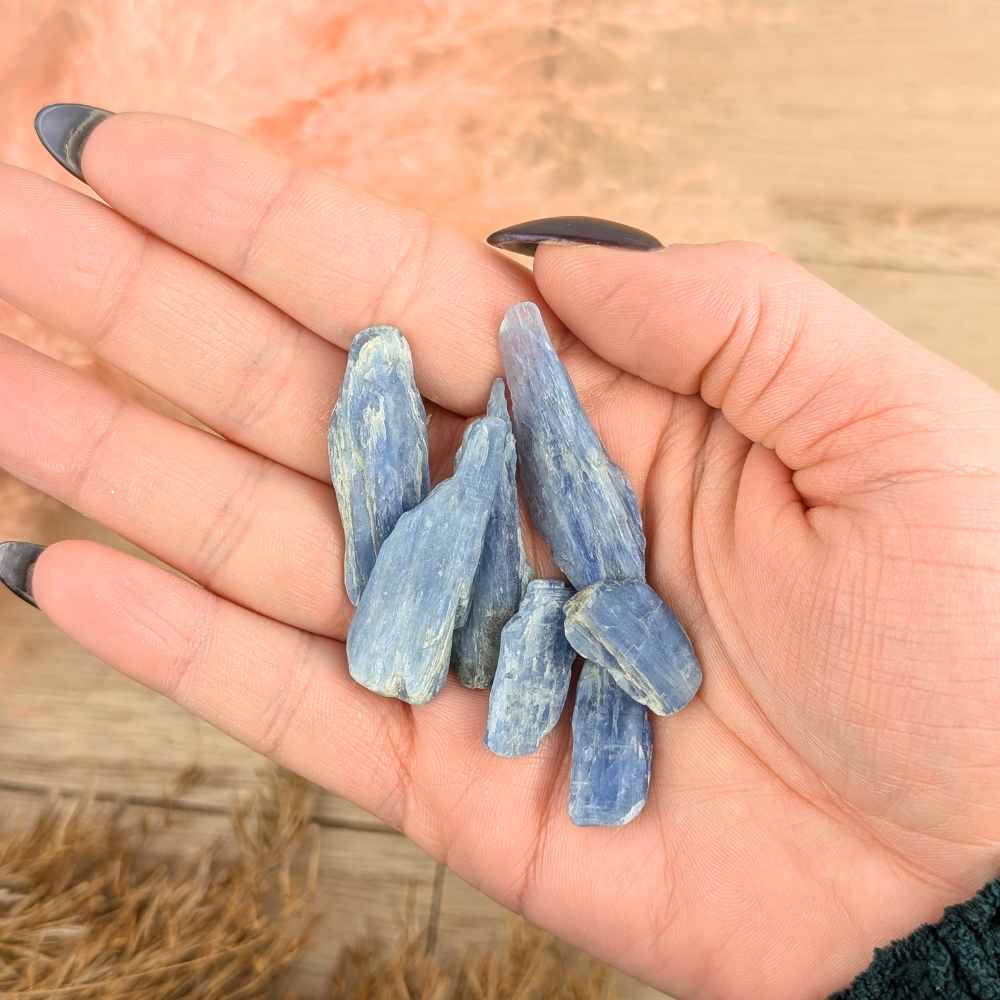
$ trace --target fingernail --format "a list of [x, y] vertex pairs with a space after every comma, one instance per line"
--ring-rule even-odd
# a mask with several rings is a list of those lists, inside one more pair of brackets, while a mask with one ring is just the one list
[[538, 244], [590, 245], [649, 252], [664, 249], [663, 244], [653, 236], [643, 231], [607, 220], [589, 217], [568, 216], [535, 220], [497, 231], [488, 237], [486, 241], [489, 245], [513, 252], [534, 257]]
[[42, 108], [35, 117], [34, 125], [37, 135], [49, 153], [66, 169], [80, 180], [84, 180], [80, 164], [83, 147], [96, 126], [114, 114], [114, 113], [87, 105], [75, 104], [54, 104]]
[[32, 592], [32, 578], [35, 565], [45, 546], [26, 542], [8, 541], [0, 544], [0, 580], [9, 590], [34, 607], [38, 607]]

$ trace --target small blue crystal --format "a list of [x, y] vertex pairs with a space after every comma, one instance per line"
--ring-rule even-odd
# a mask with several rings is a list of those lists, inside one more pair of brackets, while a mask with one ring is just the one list
[[374, 326], [361, 331], [351, 343], [345, 374], [329, 424], [328, 441], [331, 475], [345, 536], [345, 584], [349, 599], [357, 606], [379, 552], [401, 515], [421, 502], [430, 491], [426, 414], [414, 381], [410, 350], [400, 331], [390, 326]]
[[553, 348], [536, 304], [524, 301], [508, 310], [501, 325], [499, 342], [512, 399], [513, 421], [527, 505], [534, 525], [549, 544], [554, 559], [577, 590], [602, 579], [640, 579], [645, 577], [644, 551], [645, 543], [636, 497], [622, 471], [611, 462], [580, 403], [566, 369]]
[[422, 503], [402, 516], [382, 546], [347, 633], [347, 655], [350, 674], [358, 683], [381, 695], [394, 696], [417, 706], [426, 703], [440, 691], [447, 678], [453, 634], [456, 624], [464, 619], [482, 548], [484, 534], [501, 474], [507, 431], [502, 419], [485, 417], [468, 425], [462, 447], [462, 456], [454, 475], [438, 485]]
[[652, 755], [652, 733], [645, 708], [626, 694], [606, 671], [590, 661], [585, 661], [578, 681], [572, 723], [573, 744], [569, 793], [569, 813], [571, 821], [578, 826], [619, 826], [629, 822], [641, 811], [647, 799]]
[[502, 632], [498, 667], [490, 694], [489, 712], [484, 743], [492, 752], [505, 757], [516, 757], [534, 753], [543, 739], [557, 723], [567, 696], [572, 667], [576, 654], [566, 640], [563, 629], [563, 606], [574, 592], [559, 580], [536, 579], [529, 583], [519, 610], [507, 623]]
[[485, 535], [481, 561], [475, 578], [466, 623], [457, 629], [453, 640], [451, 665], [459, 681], [469, 688], [488, 688], [497, 669], [501, 631], [521, 602], [523, 553], [518, 514], [518, 500], [516, 478], [516, 448], [507, 409], [504, 381], [498, 378], [493, 384], [486, 415], [501, 419], [505, 424], [507, 435], [503, 459], [503, 470]]
[[565, 627], [568, 640], [579, 653], [607, 670], [627, 693], [659, 715], [670, 715], [684, 707], [696, 693], [702, 681], [702, 673], [690, 640], [675, 616], [648, 584], [640, 580], [619, 581], [609, 580], [593, 584], [574, 595], [565, 606]]

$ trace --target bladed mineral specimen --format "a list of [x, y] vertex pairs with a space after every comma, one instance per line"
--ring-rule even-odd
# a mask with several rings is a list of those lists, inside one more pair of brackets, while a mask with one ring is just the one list
[[511, 392], [514, 428], [528, 507], [534, 524], [547, 541], [555, 559], [579, 593], [567, 607], [566, 636], [579, 653], [609, 669], [626, 692], [659, 714], [671, 714], [688, 702], [700, 685], [701, 673], [690, 642], [672, 613], [645, 583], [645, 541], [637, 499], [623, 471], [610, 460], [583, 410], [568, 374], [551, 343], [538, 308], [527, 301], [508, 309], [500, 329], [500, 347]]
[[[466, 623], [455, 632], [452, 649], [452, 668], [461, 684], [471, 688], [488, 688], [493, 681], [499, 655], [501, 630], [520, 605], [522, 589], [522, 551], [518, 512], [516, 473], [516, 450], [507, 409], [504, 381], [498, 378], [493, 384], [486, 415], [502, 419], [507, 431], [503, 460], [503, 470], [486, 530], [480, 564], [474, 581]], [[461, 455], [456, 455], [456, 464]]]
[[587, 660], [578, 679], [572, 725], [573, 741], [569, 796], [569, 814], [572, 822], [579, 826], [621, 826], [635, 818], [645, 805], [650, 777], [652, 733], [645, 708], [626, 694], [605, 670]]
[[702, 673], [690, 640], [674, 615], [647, 583], [640, 580], [618, 581], [608, 580], [599, 582], [581, 590], [565, 606], [565, 627], [568, 640], [579, 653], [608, 670], [623, 689], [658, 715], [670, 715], [685, 707], [701, 685]]
[[490, 694], [489, 712], [484, 743], [492, 752], [505, 757], [516, 757], [534, 753], [544, 737], [557, 723], [566, 699], [575, 653], [566, 640], [563, 629], [563, 606], [573, 593], [570, 587], [558, 580], [534, 579], [528, 586], [520, 608], [503, 629], [499, 654], [499, 664]]
[[643, 534], [636, 499], [622, 471], [611, 462], [580, 403], [566, 369], [553, 348], [536, 304], [524, 301], [508, 310], [501, 325], [499, 342], [512, 399], [513, 421], [527, 504], [534, 524], [548, 543], [556, 562], [577, 590], [602, 579], [640, 579], [645, 577]]
[[381, 695], [394, 696], [417, 706], [426, 703], [440, 691], [446, 681], [454, 629], [466, 616], [471, 589], [480, 558], [484, 534], [503, 467], [507, 430], [502, 419], [487, 416], [469, 425], [463, 441], [461, 458], [454, 476], [439, 484], [421, 504], [401, 516], [382, 547], [347, 634], [347, 656], [351, 676], [365, 687]]
[[414, 381], [410, 350], [400, 331], [390, 326], [374, 326], [361, 331], [351, 343], [346, 370], [328, 428], [328, 442], [331, 472], [345, 537], [345, 586], [351, 602], [357, 605], [368, 581], [379, 552], [401, 515], [421, 502], [430, 491], [426, 414]]

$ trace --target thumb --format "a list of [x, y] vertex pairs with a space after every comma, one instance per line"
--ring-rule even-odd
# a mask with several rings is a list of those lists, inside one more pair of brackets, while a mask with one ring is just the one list
[[982, 382], [904, 337], [791, 261], [753, 244], [674, 245], [659, 253], [645, 254], [596, 247], [539, 246], [533, 274], [542, 296], [562, 321], [599, 356], [647, 381], [684, 394], [698, 393], [744, 436], [771, 449], [794, 474], [794, 483], [807, 506], [830, 504], [932, 471], [967, 470], [970, 462], [992, 463], [1000, 433], [1000, 397]]

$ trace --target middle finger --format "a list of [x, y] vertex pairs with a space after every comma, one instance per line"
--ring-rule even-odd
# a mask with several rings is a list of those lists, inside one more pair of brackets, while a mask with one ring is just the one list
[[28, 314], [77, 340], [227, 438], [312, 477], [330, 482], [324, 430], [346, 365], [346, 352], [312, 333], [246, 287], [143, 230], [96, 200], [24, 170], [0, 165], [0, 297]]

